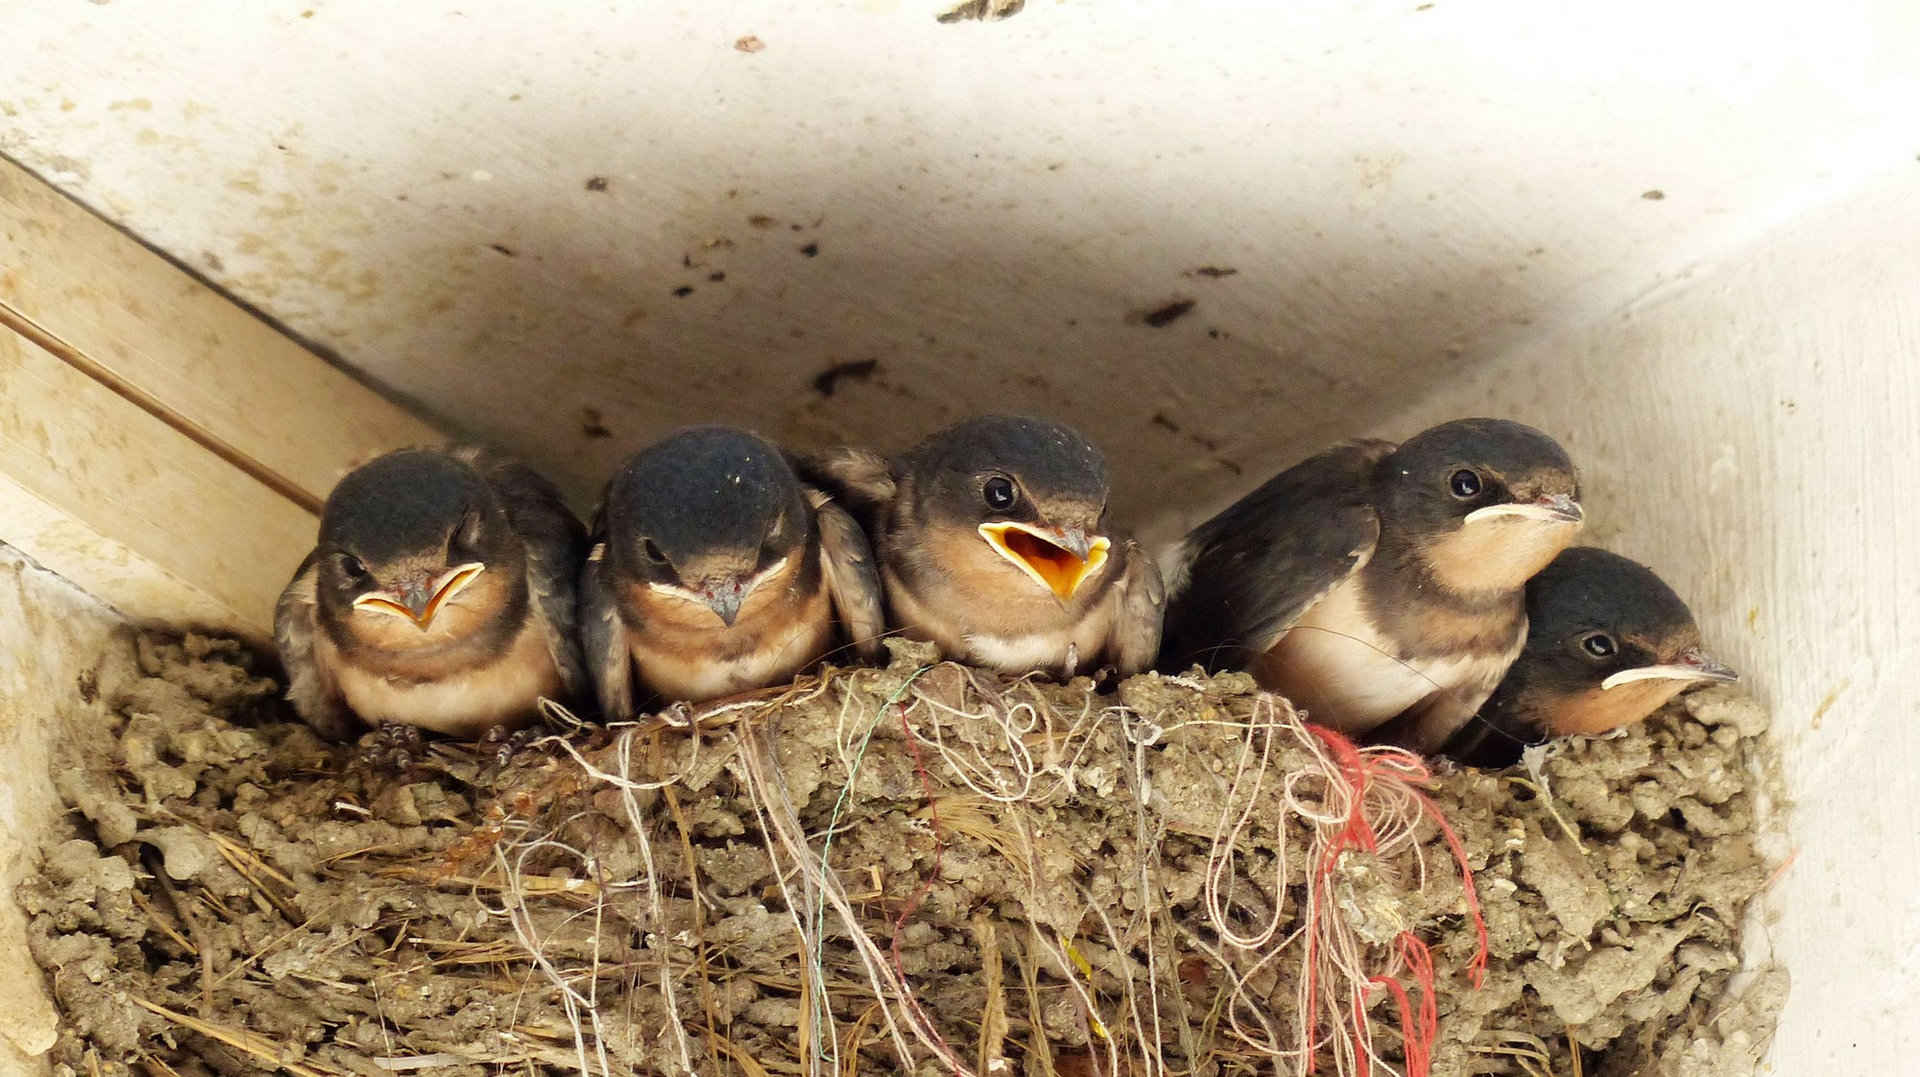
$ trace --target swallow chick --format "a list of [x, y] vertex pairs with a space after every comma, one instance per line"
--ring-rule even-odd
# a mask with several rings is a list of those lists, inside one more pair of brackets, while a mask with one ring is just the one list
[[1525, 747], [1563, 736], [1601, 733], [1641, 721], [1680, 692], [1697, 684], [1735, 681], [1738, 675], [1702, 650], [1698, 626], [1685, 602], [1651, 570], [1627, 558], [1596, 548], [1578, 547], [1563, 552], [1527, 585], [1528, 637], [1523, 650], [1476, 718], [1449, 740], [1440, 753], [1473, 766], [1502, 767], [1516, 763]]
[[523, 465], [485, 449], [458, 447], [447, 450], [409, 449], [379, 457], [342, 478], [324, 505], [316, 544], [277, 601], [275, 642], [289, 677], [288, 697], [301, 717], [325, 737], [345, 738], [358, 724], [399, 723], [473, 739], [498, 726], [519, 727], [535, 716], [538, 698], [575, 699], [587, 685], [575, 641], [575, 584], [586, 533], [552, 484]]
[[913, 638], [933, 641], [947, 656], [1005, 672], [1051, 671], [1066, 674], [1103, 662], [1125, 675], [1149, 666], [1158, 648], [1165, 596], [1157, 568], [1132, 540], [1111, 531], [1107, 524], [1108, 475], [1103, 455], [1077, 432], [1057, 423], [1025, 417], [989, 416], [966, 421], [933, 435], [895, 460], [853, 448], [816, 457], [810, 464], [841, 497], [861, 511], [875, 542], [892, 625]]
[[1525, 583], [1571, 543], [1583, 521], [1574, 466], [1561, 446], [1542, 432], [1508, 420], [1464, 419], [1433, 427], [1398, 445], [1372, 439], [1339, 445], [1282, 472], [1189, 534], [1168, 556], [1166, 569], [1173, 586], [1162, 667], [1250, 670], [1263, 686], [1285, 695], [1320, 725], [1424, 751], [1436, 749], [1475, 713], [1520, 651], [1526, 637]]
[[698, 427], [678, 433], [634, 456], [609, 483], [581, 581], [582, 642], [603, 711], [611, 721], [631, 718], [643, 691], [664, 700], [700, 701], [787, 681], [834, 649], [841, 634], [863, 658], [878, 655], [885, 622], [880, 587], [868, 541], [852, 518], [822, 492], [803, 486], [780, 449], [754, 434], [722, 427]]

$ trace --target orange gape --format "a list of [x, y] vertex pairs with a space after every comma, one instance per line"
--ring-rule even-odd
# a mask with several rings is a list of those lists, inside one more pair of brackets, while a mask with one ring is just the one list
[[1048, 538], [1046, 529], [1034, 529], [1018, 522], [980, 524], [979, 533], [996, 551], [1025, 571], [1063, 602], [1069, 600], [1086, 580], [1097, 572], [1107, 560], [1111, 541], [1102, 535], [1086, 540], [1086, 557]]
[[383, 592], [361, 595], [353, 604], [355, 608], [374, 610], [403, 617], [422, 629], [427, 628], [447, 602], [459, 593], [485, 570], [485, 564], [474, 562], [458, 566], [441, 580], [419, 616], [403, 603], [394, 600], [388, 593]]
[[1008, 547], [1035, 569], [1057, 594], [1071, 595], [1088, 565], [1068, 551], [1027, 533], [1011, 529], [1002, 537]]

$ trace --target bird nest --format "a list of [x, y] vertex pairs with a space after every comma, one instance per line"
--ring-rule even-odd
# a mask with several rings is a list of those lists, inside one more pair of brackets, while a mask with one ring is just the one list
[[1755, 841], [1770, 772], [1763, 710], [1727, 689], [1694, 693], [1623, 736], [1572, 743], [1523, 773], [1441, 772], [1398, 750], [1355, 749], [1240, 677], [1133, 677], [1104, 694], [1088, 681], [1004, 680], [897, 643], [888, 668], [831, 670], [773, 693], [624, 726], [557, 733], [518, 751], [442, 742], [376, 765], [294, 722], [254, 656], [226, 640], [142, 638], [137, 675], [108, 690], [117, 716], [94, 745], [74, 745], [58, 786], [72, 813], [19, 895], [63, 1019], [52, 1057], [59, 1074], [730, 1073], [747, 1074], [1732, 1074], [1753, 1068], [1786, 990], [1782, 973], [1737, 976], [1743, 911], [1772, 874]]

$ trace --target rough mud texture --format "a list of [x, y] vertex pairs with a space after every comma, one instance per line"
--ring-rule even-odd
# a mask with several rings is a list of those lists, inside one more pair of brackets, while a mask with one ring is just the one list
[[[47, 846], [41, 874], [21, 887], [33, 947], [65, 1016], [53, 1061], [64, 1074], [633, 1072], [766, 1073], [1296, 1073], [1310, 1027], [1321, 1073], [1361, 1072], [1355, 1052], [1371, 1044], [1373, 1073], [1421, 1069], [1423, 1009], [1435, 1010], [1432, 1074], [1574, 1074], [1626, 1074], [1725, 1075], [1751, 1071], [1785, 995], [1784, 975], [1763, 969], [1733, 998], [1742, 910], [1771, 874], [1754, 845], [1756, 799], [1768, 773], [1761, 710], [1730, 691], [1695, 694], [1626, 736], [1571, 745], [1542, 764], [1551, 798], [1523, 774], [1444, 773], [1424, 788], [1464, 844], [1492, 951], [1481, 987], [1471, 986], [1478, 934], [1452, 853], [1415, 792], [1413, 760], [1397, 753], [1344, 754], [1238, 676], [1192, 681], [1138, 677], [1103, 696], [1090, 684], [1007, 683], [900, 648], [890, 669], [840, 671], [772, 697], [708, 711], [693, 734], [681, 713], [628, 729], [579, 731], [506, 757], [492, 747], [437, 743], [397, 774], [292, 723], [251, 655], [221, 640], [142, 641], [143, 678], [118, 691], [115, 721], [59, 777], [72, 829]], [[1418, 975], [1421, 952], [1433, 960], [1431, 996]]]

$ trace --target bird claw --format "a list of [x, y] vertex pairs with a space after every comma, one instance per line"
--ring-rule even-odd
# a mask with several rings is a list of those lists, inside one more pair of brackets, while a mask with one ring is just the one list
[[355, 758], [361, 767], [385, 776], [410, 777], [425, 760], [427, 751], [425, 739], [420, 727], [399, 723], [384, 722], [377, 726], [364, 739]]
[[515, 730], [505, 726], [493, 726], [482, 736], [479, 747], [484, 751], [492, 750], [491, 766], [497, 770], [506, 768], [518, 754], [548, 733], [539, 726], [529, 726]]

